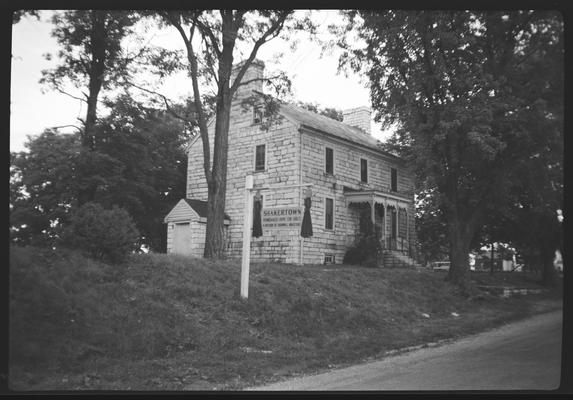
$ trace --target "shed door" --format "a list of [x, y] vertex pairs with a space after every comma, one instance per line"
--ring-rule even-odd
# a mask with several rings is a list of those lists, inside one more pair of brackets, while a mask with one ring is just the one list
[[192, 251], [191, 242], [191, 232], [190, 223], [177, 223], [174, 225], [173, 240], [173, 253], [190, 255]]

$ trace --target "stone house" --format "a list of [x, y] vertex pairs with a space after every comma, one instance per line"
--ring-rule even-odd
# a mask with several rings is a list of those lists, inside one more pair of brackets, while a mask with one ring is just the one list
[[[243, 82], [251, 81], [239, 87], [233, 100], [228, 141], [228, 167], [226, 197], [226, 255], [241, 258], [245, 183], [245, 175], [251, 174], [262, 198], [262, 236], [251, 240], [251, 261], [274, 261], [299, 264], [341, 263], [346, 252], [372, 223], [385, 250], [384, 263], [413, 264], [411, 257], [416, 241], [414, 222], [413, 174], [402, 159], [380, 149], [377, 140], [370, 135], [370, 110], [366, 106], [345, 111], [343, 123], [289, 104], [281, 104], [274, 122], [265, 130], [261, 124], [264, 118], [256, 101], [252, 106], [245, 107], [244, 98], [261, 96], [262, 90], [263, 62], [255, 60], [244, 77]], [[189, 146], [187, 182], [187, 199], [181, 200], [165, 218], [168, 228], [168, 252], [183, 253], [201, 256], [203, 252], [206, 216], [200, 212], [207, 198], [207, 185], [202, 167], [203, 159], [201, 139], [196, 136]], [[312, 237], [302, 238], [300, 225], [308, 188], [311, 192]]]

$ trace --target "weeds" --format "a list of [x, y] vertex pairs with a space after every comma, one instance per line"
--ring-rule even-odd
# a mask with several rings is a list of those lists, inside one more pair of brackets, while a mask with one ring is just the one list
[[344, 266], [301, 266], [262, 263], [251, 265], [250, 299], [239, 298], [240, 264], [234, 261], [213, 261], [169, 255], [132, 255], [125, 263], [112, 266], [85, 258], [75, 252], [13, 247], [10, 251], [10, 340], [11, 386], [16, 389], [155, 389], [163, 390], [237, 388], [287, 373], [355, 362], [384, 351], [468, 333], [527, 314], [531, 308], [525, 299], [485, 298], [481, 300], [463, 298], [445, 282], [442, 275], [430, 271], [369, 269]]

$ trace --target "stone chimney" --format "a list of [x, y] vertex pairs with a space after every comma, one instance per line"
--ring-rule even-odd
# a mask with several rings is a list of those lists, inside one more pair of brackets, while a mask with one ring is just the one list
[[370, 135], [371, 133], [371, 112], [370, 108], [365, 106], [355, 108], [342, 111], [343, 115], [343, 122], [347, 124], [358, 128], [362, 130], [365, 134]]
[[[252, 95], [252, 91], [255, 90], [261, 92], [263, 91], [263, 83], [262, 79], [264, 75], [264, 71], [265, 65], [263, 61], [256, 59], [255, 58], [243, 76], [241, 80], [242, 83], [255, 79], [259, 79], [245, 84], [241, 84], [235, 93], [234, 98], [238, 99], [248, 97]], [[231, 74], [231, 85], [232, 85], [239, 71], [246, 61], [246, 59], [234, 65]]]

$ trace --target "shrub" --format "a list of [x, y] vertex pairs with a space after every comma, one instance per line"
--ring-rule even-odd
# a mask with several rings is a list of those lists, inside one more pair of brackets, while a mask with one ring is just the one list
[[355, 246], [348, 249], [343, 259], [343, 263], [348, 264], [360, 264], [366, 266], [373, 267], [377, 266], [382, 253], [381, 245], [375, 233], [362, 236]]
[[115, 206], [111, 209], [105, 209], [97, 203], [86, 203], [72, 215], [70, 226], [65, 231], [63, 237], [63, 243], [68, 246], [77, 248], [84, 251], [93, 258], [113, 262], [122, 262], [131, 251], [136, 249], [139, 233], [129, 213], [124, 209]]

